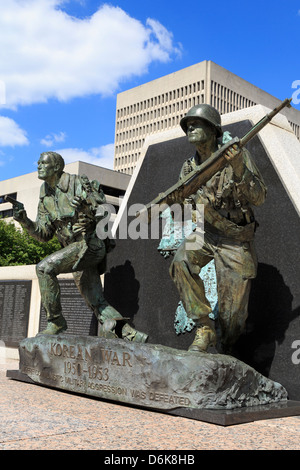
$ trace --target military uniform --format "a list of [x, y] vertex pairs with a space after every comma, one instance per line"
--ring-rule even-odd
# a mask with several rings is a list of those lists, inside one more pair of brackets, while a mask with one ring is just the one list
[[[197, 230], [189, 235], [178, 248], [170, 268], [170, 274], [178, 290], [188, 316], [193, 319], [198, 327], [204, 327], [212, 333], [213, 326], [208, 317], [212, 310], [206, 297], [203, 282], [199, 275], [202, 268], [214, 258], [215, 263], [217, 282], [218, 302], [218, 317], [221, 333], [222, 351], [229, 351], [240, 335], [243, 330], [248, 313], [248, 303], [250, 288], [250, 280], [256, 276], [257, 268], [257, 261], [253, 242], [256, 224], [251, 206], [258, 206], [264, 202], [266, 194], [266, 186], [248, 151], [243, 149], [244, 174], [240, 180], [236, 179], [231, 165], [227, 164], [223, 170], [218, 172], [186, 202], [193, 203], [195, 208], [200, 204], [204, 204], [204, 234], [198, 234]], [[180, 173], [180, 178], [186, 175], [201, 163], [198, 154], [185, 162]], [[206, 350], [207, 342], [205, 338], [203, 349]]]
[[[51, 188], [45, 181], [41, 188], [36, 222], [26, 227], [30, 234], [40, 241], [46, 242], [56, 235], [61, 245], [62, 249], [48, 256], [37, 265], [36, 270], [40, 288], [42, 304], [46, 312], [49, 327], [42, 333], [56, 334], [56, 332], [65, 330], [67, 326], [63, 316], [60, 298], [60, 289], [57, 276], [63, 273], [72, 273], [76, 284], [87, 304], [94, 312], [100, 323], [108, 325], [106, 329], [102, 329], [102, 334], [107, 337], [116, 337], [112, 331], [116, 325], [115, 320], [123, 320], [123, 316], [109, 304], [104, 297], [100, 276], [105, 270], [107, 253], [114, 247], [114, 241], [107, 238], [103, 240], [96, 235], [96, 226], [101, 218], [96, 213], [98, 206], [106, 202], [104, 194], [96, 180], [91, 182], [84, 176], [72, 175], [63, 172], [55, 188]], [[123, 337], [129, 340], [144, 342], [148, 336], [135, 330], [126, 323], [122, 330]], [[75, 197], [85, 202], [80, 209], [76, 209], [72, 203]]]
[[[72, 272], [77, 286], [89, 307], [94, 311], [98, 319], [102, 321], [105, 316], [122, 317], [119, 313], [108, 304], [104, 298], [101, 282], [99, 275], [103, 270], [110, 241], [100, 240], [96, 234], [96, 226], [99, 219], [96, 215], [97, 205], [105, 203], [105, 197], [98, 182], [88, 182], [86, 178], [75, 175], [71, 175], [63, 172], [54, 190], [45, 181], [41, 188], [36, 222], [26, 228], [32, 236], [40, 241], [46, 242], [56, 235], [62, 249], [48, 256], [37, 265], [36, 270], [40, 286], [41, 300], [46, 312], [48, 322], [62, 321], [62, 310], [60, 300], [60, 290], [57, 278], [59, 274]], [[81, 212], [76, 210], [72, 204], [75, 196], [88, 201]]]

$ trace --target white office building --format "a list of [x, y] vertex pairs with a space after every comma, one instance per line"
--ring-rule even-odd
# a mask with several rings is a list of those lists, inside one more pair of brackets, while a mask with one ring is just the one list
[[[273, 110], [280, 103], [278, 99], [216, 64], [211, 61], [205, 61], [118, 94], [116, 112], [114, 169], [119, 172], [132, 174], [140, 155], [141, 149], [147, 136], [178, 127], [180, 120], [192, 106], [203, 103], [213, 105], [222, 115], [227, 113], [260, 104]], [[283, 111], [296, 135], [300, 141], [300, 111], [290, 108]]]

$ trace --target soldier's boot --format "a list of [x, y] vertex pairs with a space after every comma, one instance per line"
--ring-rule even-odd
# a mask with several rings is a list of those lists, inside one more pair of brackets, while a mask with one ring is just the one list
[[188, 350], [190, 351], [207, 352], [207, 349], [211, 346], [215, 346], [217, 338], [216, 333], [211, 320], [201, 325], [197, 328], [195, 337], [193, 342]]
[[40, 332], [39, 334], [44, 335], [56, 335], [63, 332], [67, 330], [67, 323], [65, 319], [62, 315], [59, 316], [54, 318], [48, 319], [47, 325], [46, 329]]
[[105, 301], [103, 301], [99, 306], [94, 309], [94, 312], [99, 323], [98, 335], [105, 338], [110, 339], [119, 338], [115, 331], [117, 324], [117, 320], [122, 320], [123, 318], [116, 310]]
[[115, 330], [119, 330], [119, 325], [122, 326], [120, 336], [126, 341], [143, 343], [147, 341], [148, 335], [139, 331], [135, 329], [127, 323], [128, 318], [125, 318], [111, 306], [107, 305], [102, 311], [96, 314], [98, 320], [100, 324], [99, 329], [99, 335], [108, 338], [119, 338], [119, 336]]
[[144, 343], [148, 340], [148, 335], [145, 333], [139, 331], [130, 326], [127, 322], [125, 324], [122, 329], [122, 338], [126, 341], [133, 342]]
[[104, 337], [108, 339], [111, 339], [118, 338], [117, 334], [115, 333], [116, 323], [117, 325], [116, 320], [112, 319], [106, 319], [102, 324], [100, 321], [99, 330], [99, 336]]

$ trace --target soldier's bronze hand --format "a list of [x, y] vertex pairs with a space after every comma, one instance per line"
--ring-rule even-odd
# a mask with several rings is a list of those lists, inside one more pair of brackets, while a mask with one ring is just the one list
[[242, 151], [238, 145], [234, 144], [233, 146], [230, 146], [224, 154], [224, 156], [228, 162], [229, 162], [233, 169], [234, 173], [237, 177], [241, 179], [243, 175], [244, 171], [244, 162], [243, 158]]
[[27, 219], [27, 214], [25, 209], [24, 208], [19, 208], [15, 206], [13, 209], [13, 218], [17, 221], [21, 223], [21, 222], [25, 222]]
[[71, 205], [79, 211], [82, 210], [83, 206], [85, 205], [85, 201], [80, 197], [79, 196], [75, 196], [71, 203]]
[[81, 213], [78, 218], [78, 220], [73, 226], [73, 233], [77, 234], [78, 233], [85, 231], [88, 227], [90, 225], [94, 222], [93, 221], [90, 217], [86, 215]]

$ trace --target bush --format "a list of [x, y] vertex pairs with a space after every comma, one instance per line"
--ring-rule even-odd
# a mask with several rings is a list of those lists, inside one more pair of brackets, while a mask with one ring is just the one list
[[58, 241], [55, 236], [51, 241], [45, 243], [39, 242], [30, 236], [27, 231], [18, 229], [13, 222], [6, 222], [0, 219], [0, 266], [11, 266], [36, 264], [44, 258], [57, 250], [62, 249]]

